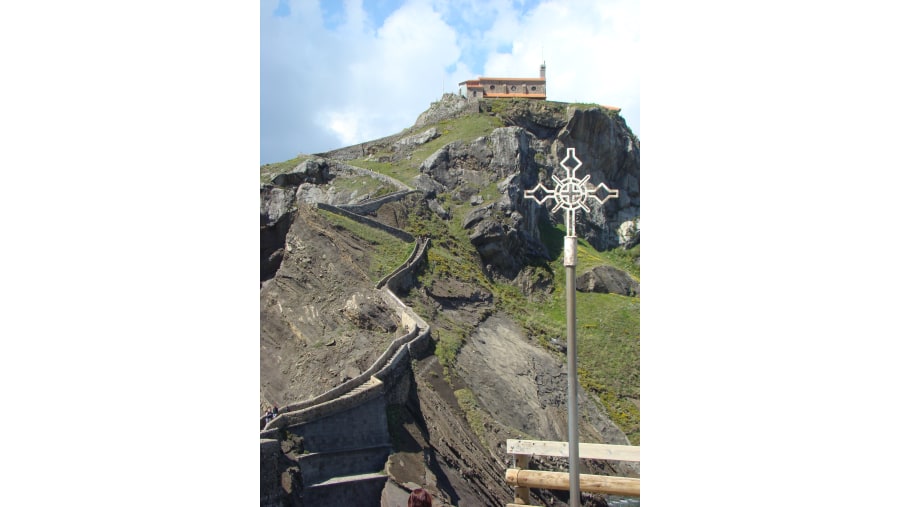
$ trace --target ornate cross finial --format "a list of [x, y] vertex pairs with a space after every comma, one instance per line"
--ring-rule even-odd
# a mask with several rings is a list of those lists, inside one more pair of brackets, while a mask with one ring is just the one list
[[[590, 210], [584, 203], [587, 197], [592, 197], [602, 205], [610, 198], [618, 198], [618, 190], [609, 189], [602, 181], [599, 186], [593, 188], [588, 182], [590, 174], [579, 180], [575, 178], [575, 172], [580, 168], [582, 164], [575, 154], [575, 148], [567, 148], [567, 156], [559, 163], [567, 172], [567, 177], [561, 180], [554, 175], [550, 175], [556, 183], [556, 187], [552, 190], [546, 188], [540, 181], [534, 189], [524, 191], [524, 197], [535, 200], [539, 204], [543, 204], [546, 200], [552, 198], [558, 204], [550, 211], [555, 212], [561, 208], [566, 210], [565, 220], [567, 231], [567, 237], [575, 237], [575, 213], [577, 209]], [[607, 195], [601, 198], [596, 194], [599, 189], [605, 190]], [[542, 189], [545, 195], [539, 198], [535, 193]], [[575, 162], [574, 167], [570, 167], [567, 163], [572, 158]]]

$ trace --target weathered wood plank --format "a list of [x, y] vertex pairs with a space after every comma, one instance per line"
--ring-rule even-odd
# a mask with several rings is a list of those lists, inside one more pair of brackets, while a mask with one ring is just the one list
[[[640, 446], [633, 446], [606, 444], [579, 443], [579, 459], [597, 459], [631, 461], [640, 461]], [[533, 455], [557, 457], [569, 457], [568, 443], [556, 441], [542, 441], [507, 439], [507, 454]]]
[[[557, 490], [569, 490], [569, 474], [565, 472], [555, 472], [518, 469], [506, 469], [505, 481], [513, 487], [522, 487]], [[636, 497], [640, 497], [640, 479], [609, 476], [579, 474], [579, 491], [594, 493], [602, 493]]]
[[[516, 487], [514, 491], [514, 504], [525, 505], [530, 504], [530, 490], [526, 487]], [[530, 458], [528, 455], [516, 455], [514, 464], [517, 469], [527, 469], [529, 464]]]

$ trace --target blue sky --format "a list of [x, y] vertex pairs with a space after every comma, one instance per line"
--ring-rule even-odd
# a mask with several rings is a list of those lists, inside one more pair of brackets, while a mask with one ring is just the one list
[[260, 12], [260, 164], [282, 161], [303, 153], [314, 153], [390, 135], [412, 125], [418, 115], [445, 92], [457, 93], [459, 82], [481, 76], [538, 77], [541, 62], [547, 62], [548, 100], [597, 103], [617, 106], [633, 131], [640, 136], [639, 3], [635, 0], [391, 0], [301, 1], [263, 0]]

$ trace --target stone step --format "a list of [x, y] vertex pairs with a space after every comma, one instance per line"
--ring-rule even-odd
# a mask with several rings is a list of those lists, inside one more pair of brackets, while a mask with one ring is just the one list
[[391, 451], [391, 445], [380, 445], [370, 447], [336, 451], [309, 453], [301, 455], [298, 460], [304, 484], [317, 484], [325, 482], [335, 477], [353, 476], [361, 474], [372, 473], [383, 470]]
[[305, 487], [302, 496], [304, 505], [314, 505], [322, 507], [332, 506], [337, 507], [351, 506], [358, 507], [380, 507], [381, 494], [388, 477], [381, 473], [368, 473], [341, 477], [336, 477], [320, 483]]

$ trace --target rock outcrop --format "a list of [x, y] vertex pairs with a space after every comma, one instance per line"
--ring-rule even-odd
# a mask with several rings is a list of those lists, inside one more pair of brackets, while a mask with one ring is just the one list
[[311, 158], [300, 163], [291, 171], [277, 175], [273, 179], [274, 184], [280, 186], [298, 185], [305, 183], [321, 184], [325, 182], [329, 179], [328, 164], [324, 159], [318, 158]]
[[640, 296], [640, 284], [624, 271], [608, 266], [598, 266], [578, 276], [576, 280], [576, 290], [583, 292], [613, 293], [627, 296]]
[[[621, 118], [605, 108], [579, 109], [541, 101], [510, 101], [500, 115], [515, 125], [496, 129], [491, 134], [468, 143], [451, 142], [436, 151], [422, 162], [415, 186], [432, 199], [437, 193], [446, 192], [457, 202], [478, 202], [478, 195], [493, 187], [500, 193], [499, 199], [474, 209], [464, 220], [466, 228], [471, 230], [470, 236], [490, 274], [510, 279], [516, 278], [529, 257], [540, 258], [548, 256], [537, 226], [541, 214], [548, 213], [557, 204], [551, 198], [541, 206], [523, 197], [525, 190], [532, 188], [540, 181], [549, 189], [555, 188], [554, 175], [561, 180], [568, 176], [559, 163], [566, 155], [566, 148], [574, 147], [582, 167], [573, 175], [579, 179], [587, 176], [594, 187], [603, 182], [610, 188], [619, 190], [619, 199], [609, 199], [602, 207], [589, 200], [590, 212], [581, 214], [576, 225], [577, 234], [599, 250], [625, 245], [632, 246], [640, 239], [636, 229], [640, 213], [639, 170], [639, 142]], [[443, 110], [454, 111], [454, 99], [447, 99]], [[428, 117], [419, 117], [425, 124]]]
[[470, 101], [465, 98], [455, 94], [445, 93], [439, 101], [432, 103], [426, 111], [420, 114], [415, 123], [414, 128], [420, 127], [436, 123], [443, 120], [451, 119], [478, 109], [478, 103]]

